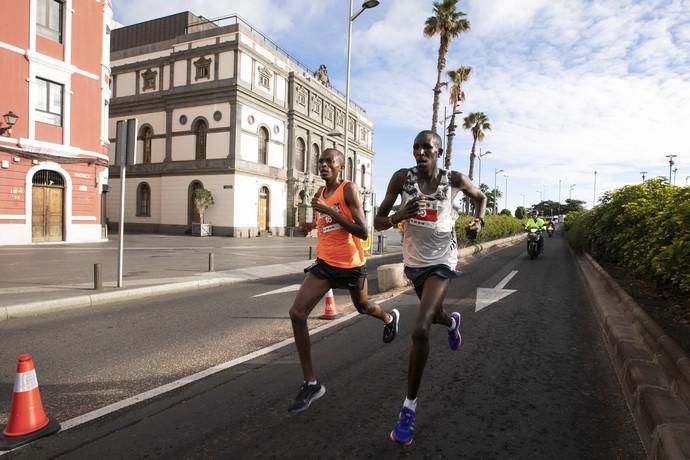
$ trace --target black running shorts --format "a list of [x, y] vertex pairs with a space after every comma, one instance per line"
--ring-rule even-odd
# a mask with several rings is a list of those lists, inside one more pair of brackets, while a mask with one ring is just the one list
[[439, 264], [427, 267], [412, 267], [404, 266], [404, 274], [413, 282], [418, 297], [421, 298], [424, 284], [429, 277], [434, 276], [444, 279], [453, 279], [458, 276], [458, 272], [452, 270], [446, 265]]
[[343, 268], [333, 267], [322, 260], [317, 258], [315, 263], [304, 269], [304, 273], [310, 273], [320, 279], [328, 280], [333, 288], [353, 290], [359, 290], [363, 289], [367, 274], [366, 265], [349, 269]]

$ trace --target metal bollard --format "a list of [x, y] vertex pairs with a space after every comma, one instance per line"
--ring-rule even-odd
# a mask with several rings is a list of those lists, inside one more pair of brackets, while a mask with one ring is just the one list
[[310, 245], [309, 250], [309, 254], [308, 259], [311, 260], [312, 258], [312, 248]]
[[214, 255], [212, 252], [208, 254], [208, 271], [211, 272], [215, 271], [214, 260]]
[[94, 263], [94, 289], [97, 290], [102, 290], [103, 288], [102, 275], [101, 265], [100, 263], [96, 263], [95, 265]]
[[385, 236], [383, 234], [379, 234], [378, 236], [377, 247], [377, 251], [379, 254], [383, 254], [384, 250], [384, 240]]

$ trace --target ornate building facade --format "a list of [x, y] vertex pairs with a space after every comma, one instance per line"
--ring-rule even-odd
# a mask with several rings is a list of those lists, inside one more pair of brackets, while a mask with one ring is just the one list
[[[201, 186], [212, 193], [215, 202], [204, 214], [204, 222], [212, 224], [212, 234], [243, 237], [261, 234], [286, 235], [299, 226], [311, 196], [322, 182], [318, 175], [317, 158], [323, 149], [331, 147], [342, 149], [342, 136], [332, 135], [344, 127], [345, 100], [343, 95], [331, 87], [325, 66], [313, 73], [238, 16], [230, 16], [212, 21], [186, 12], [113, 30], [111, 43], [112, 93], [110, 108], [111, 159], [115, 150], [115, 123], [132, 117], [138, 120], [137, 163], [126, 168], [125, 228], [129, 231], [187, 233], [199, 219], [192, 201], [193, 191]], [[366, 198], [371, 191], [373, 158], [373, 125], [362, 108], [351, 102], [345, 177], [356, 182]], [[119, 168], [111, 166], [107, 213], [113, 226], [119, 218]]]

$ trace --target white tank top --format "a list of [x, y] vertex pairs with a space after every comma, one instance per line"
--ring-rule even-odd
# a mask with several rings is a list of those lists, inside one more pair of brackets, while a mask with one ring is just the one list
[[411, 267], [424, 267], [441, 264], [448, 266], [451, 270], [455, 270], [457, 263], [457, 243], [455, 229], [455, 225], [458, 215], [452, 204], [458, 189], [450, 186], [450, 171], [439, 170], [441, 177], [437, 191], [428, 195], [421, 192], [417, 179], [418, 169], [414, 167], [408, 170], [407, 179], [402, 192], [402, 205], [416, 196], [422, 196], [427, 202], [427, 208], [419, 212], [417, 216], [403, 221], [403, 260], [405, 265]]

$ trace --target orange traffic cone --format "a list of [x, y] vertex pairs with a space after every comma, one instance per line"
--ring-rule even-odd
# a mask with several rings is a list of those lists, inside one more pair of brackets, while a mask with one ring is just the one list
[[8, 450], [56, 432], [60, 429], [59, 423], [53, 419], [47, 417], [43, 408], [36, 374], [31, 354], [23, 354], [18, 357], [17, 371], [15, 379], [13, 396], [7, 425], [0, 438], [0, 450]]
[[329, 289], [325, 296], [325, 306], [324, 313], [318, 318], [323, 319], [335, 319], [341, 316], [343, 316], [337, 312], [335, 305], [334, 296], [332, 289]]

